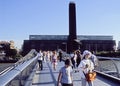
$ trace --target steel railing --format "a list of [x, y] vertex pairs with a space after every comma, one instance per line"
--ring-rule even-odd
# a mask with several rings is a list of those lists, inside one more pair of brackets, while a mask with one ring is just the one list
[[2, 72], [0, 76], [0, 86], [24, 86], [25, 82], [25, 81], [29, 76], [35, 66], [37, 62], [37, 52], [35, 50], [31, 50], [26, 56], [22, 58], [17, 62], [3, 71]]
[[119, 69], [120, 63], [120, 58], [107, 57], [103, 57], [97, 56], [98, 60], [98, 66], [97, 70], [106, 74], [108, 74], [118, 78], [120, 78], [120, 67]]

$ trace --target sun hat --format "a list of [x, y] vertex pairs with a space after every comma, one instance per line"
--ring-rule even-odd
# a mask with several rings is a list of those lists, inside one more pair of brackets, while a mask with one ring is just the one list
[[83, 57], [88, 54], [91, 55], [91, 52], [89, 50], [85, 50], [82, 55]]

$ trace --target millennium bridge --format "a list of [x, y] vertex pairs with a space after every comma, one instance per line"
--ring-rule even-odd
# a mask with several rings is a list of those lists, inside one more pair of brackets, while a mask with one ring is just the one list
[[[43, 64], [43, 68], [42, 72], [38, 67], [37, 58], [37, 52], [35, 50], [31, 50], [26, 56], [22, 58], [17, 62], [5, 69], [4, 71], [0, 72], [0, 86], [56, 86], [57, 82], [57, 80], [60, 68], [63, 66], [64, 66], [64, 62], [58, 62], [57, 69], [55, 72], [54, 69], [53, 71], [51, 62], [44, 62]], [[94, 86], [120, 86], [120, 70], [118, 66], [120, 66], [120, 59], [110, 58], [102, 57], [98, 57], [98, 61], [99, 65], [97, 69], [96, 67], [97, 76], [94, 82]], [[74, 86], [79, 86], [81, 85], [81, 81], [79, 72], [75, 72], [77, 73], [73, 73], [73, 82]], [[64, 60], [67, 55], [68, 54], [64, 54]]]

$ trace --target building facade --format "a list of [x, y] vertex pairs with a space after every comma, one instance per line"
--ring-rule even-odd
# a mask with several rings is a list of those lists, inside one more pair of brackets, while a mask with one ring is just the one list
[[[36, 49], [38, 52], [41, 48], [41, 50], [54, 50], [61, 49], [67, 52], [67, 50], [68, 48], [66, 47], [72, 47], [67, 45], [67, 40], [68, 36], [66, 35], [30, 35], [29, 38], [29, 40], [24, 40], [23, 46], [23, 50], [26, 55], [31, 49]], [[115, 40], [114, 41], [112, 36], [91, 36], [79, 35], [78, 34], [77, 39], [80, 43], [80, 48], [78, 48], [82, 51], [88, 49], [86, 50], [95, 51], [110, 51], [114, 50], [114, 46], [116, 45]]]

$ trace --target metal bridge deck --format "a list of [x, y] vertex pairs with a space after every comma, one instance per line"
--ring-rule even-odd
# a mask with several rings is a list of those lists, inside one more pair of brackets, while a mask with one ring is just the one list
[[[30, 86], [56, 86], [58, 74], [60, 69], [64, 64], [63, 62], [59, 62], [57, 66], [57, 70], [55, 72], [52, 68], [52, 67], [51, 63], [47, 62], [49, 63], [45, 62], [47, 63], [43, 63], [43, 67], [44, 66], [42, 71], [41, 72], [38, 68], [36, 71], [32, 81], [32, 85]], [[99, 76], [97, 76], [96, 80], [94, 82], [94, 86], [120, 86], [120, 85], [117, 84], [112, 82], [112, 81], [106, 79]], [[80, 76], [79, 71], [78, 73], [74, 73], [73, 76], [73, 82], [74, 86], [81, 86], [81, 82], [80, 78], [79, 74]]]

